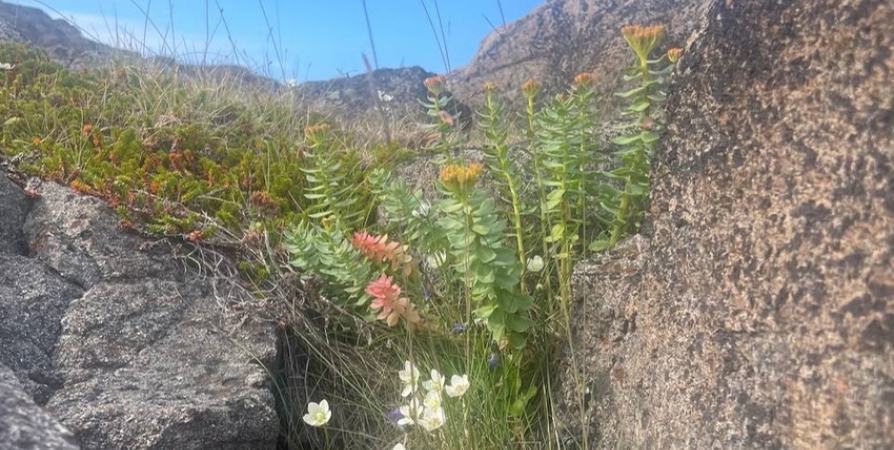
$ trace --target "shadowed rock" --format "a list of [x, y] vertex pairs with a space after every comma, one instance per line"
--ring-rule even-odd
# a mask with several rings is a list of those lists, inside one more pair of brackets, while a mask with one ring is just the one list
[[654, 185], [648, 230], [610, 255], [578, 265], [575, 276], [576, 307], [573, 317], [573, 346], [566, 352], [559, 403], [560, 428], [570, 442], [581, 441], [584, 431], [595, 448], [689, 449], [694, 448], [803, 449], [847, 448], [886, 449], [894, 442], [894, 103], [894, 4], [880, 0], [770, 2], [770, 1], [713, 2], [706, 27], [682, 57], [668, 103], [669, 131], [652, 170]]
[[[0, 254], [5, 253], [21, 254], [25, 251], [24, 238], [22, 231], [22, 226], [25, 220], [29, 207], [27, 198], [23, 191], [15, 185], [4, 176], [0, 176], [0, 198], [5, 199], [0, 204]], [[2, 153], [0, 153], [0, 160], [2, 160]]]
[[31, 397], [26, 393], [16, 376], [0, 362], [0, 448], [7, 449], [34, 450], [76, 450], [80, 448], [75, 442], [74, 435], [40, 407], [34, 403]]

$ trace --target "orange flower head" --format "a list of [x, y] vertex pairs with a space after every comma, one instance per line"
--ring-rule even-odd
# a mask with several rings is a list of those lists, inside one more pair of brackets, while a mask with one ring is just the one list
[[484, 83], [483, 89], [486, 93], [491, 94], [495, 92], [496, 90], [496, 84], [492, 81], [488, 81]]
[[404, 297], [400, 297], [401, 291], [400, 287], [394, 284], [392, 277], [382, 274], [379, 278], [371, 282], [367, 287], [365, 292], [374, 298], [369, 307], [373, 310], [380, 310], [377, 319], [381, 320], [385, 320], [389, 327], [396, 325], [402, 317], [411, 324], [417, 324], [421, 323], [421, 319], [408, 299]]
[[412, 270], [412, 257], [406, 253], [406, 246], [402, 246], [397, 242], [389, 241], [387, 235], [378, 236], [372, 235], [365, 231], [354, 232], [353, 237], [349, 239], [353, 247], [372, 260], [379, 263], [389, 262], [392, 270], [396, 270], [402, 266], [402, 272], [406, 277]]
[[665, 27], [661, 25], [646, 26], [634, 25], [628, 25], [621, 28], [622, 35], [637, 55], [642, 63], [648, 60], [649, 55], [654, 48], [661, 40], [664, 36], [665, 32]]
[[455, 120], [453, 116], [447, 112], [443, 110], [439, 110], [441, 111], [438, 111], [438, 116], [441, 121], [445, 124], [451, 127], [455, 126]]
[[331, 128], [330, 124], [324, 123], [320, 124], [312, 125], [305, 128], [305, 135], [312, 145], [316, 146], [324, 142]]
[[682, 54], [683, 50], [684, 49], [678, 48], [672, 48], [668, 50], [667, 54], [668, 58], [671, 63], [676, 63], [679, 59]]
[[521, 89], [525, 97], [529, 100], [536, 96], [540, 92], [542, 88], [542, 84], [538, 81], [534, 79], [529, 79], [522, 85]]
[[443, 75], [437, 75], [437, 76], [426, 78], [423, 83], [427, 89], [432, 95], [437, 96], [441, 94], [444, 90], [446, 82], [446, 77]]
[[577, 87], [588, 89], [592, 88], [595, 84], [595, 78], [593, 74], [589, 72], [584, 72], [577, 75], [574, 79], [574, 86]]

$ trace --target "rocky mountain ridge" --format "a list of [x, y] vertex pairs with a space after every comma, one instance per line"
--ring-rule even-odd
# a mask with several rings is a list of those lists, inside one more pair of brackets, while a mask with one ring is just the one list
[[[619, 32], [621, 25], [660, 23], [668, 28], [667, 46], [683, 46], [702, 21], [708, 0], [549, 0], [522, 18], [496, 29], [483, 39], [479, 51], [468, 64], [448, 74], [448, 89], [462, 105], [479, 106], [482, 100], [481, 89], [485, 81], [494, 81], [510, 104], [520, 98], [519, 87], [528, 79], [538, 79], [544, 86], [544, 95], [549, 96], [563, 91], [578, 72], [593, 72], [598, 92], [609, 93], [621, 88], [621, 71], [631, 55]], [[374, 73], [374, 87], [370, 88], [366, 74], [299, 84], [298, 91], [313, 109], [328, 115], [351, 118], [376, 116], [377, 90], [394, 97], [389, 107], [395, 115], [421, 113], [419, 102], [426, 97], [420, 80], [435, 74], [419, 67], [378, 69]], [[87, 39], [76, 28], [63, 20], [53, 19], [40, 9], [0, 2], [0, 40], [25, 42], [44, 49], [55, 59], [71, 68], [79, 68], [112, 58], [136, 58], [136, 53], [116, 49]], [[281, 83], [238, 66], [197, 66], [177, 63], [171, 58], [152, 58], [153, 62], [167, 66], [176, 65], [181, 71], [192, 74], [204, 71], [232, 76], [237, 80], [274, 88], [284, 87]], [[457, 111], [468, 109], [458, 105]]]

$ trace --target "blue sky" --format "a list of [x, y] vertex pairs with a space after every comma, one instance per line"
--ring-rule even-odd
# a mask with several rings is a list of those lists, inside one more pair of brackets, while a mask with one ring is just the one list
[[[373, 61], [361, 0], [11, 0], [11, 2], [43, 9], [54, 17], [65, 17], [83, 29], [86, 34], [104, 42], [134, 49], [137, 42], [146, 42], [146, 53], [176, 55], [191, 62], [237, 62], [274, 77], [294, 78], [299, 81], [316, 80], [363, 73], [362, 52]], [[380, 68], [419, 65], [432, 72], [445, 72], [445, 64], [423, 6], [427, 8], [438, 28], [434, 0], [366, 0]], [[481, 41], [493, 28], [521, 17], [546, 1], [539, 0], [439, 0], [438, 5], [446, 36], [446, 47], [452, 69], [468, 62], [476, 52]], [[146, 11], [152, 23], [146, 22]]]

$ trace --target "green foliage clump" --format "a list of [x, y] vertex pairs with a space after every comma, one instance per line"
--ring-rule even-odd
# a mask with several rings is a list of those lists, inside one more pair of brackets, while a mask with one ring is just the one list
[[[639, 85], [619, 95], [631, 101], [627, 114], [636, 132], [616, 138], [606, 147], [596, 130], [600, 116], [592, 73], [579, 74], [568, 91], [540, 104], [540, 84], [531, 79], [521, 88], [526, 103], [521, 118], [524, 140], [512, 135], [512, 121], [496, 97], [494, 84], [486, 83], [484, 109], [479, 115], [483, 135], [482, 160], [474, 163], [455, 150], [464, 140], [457, 120], [443, 109], [451, 99], [445, 95], [445, 77], [427, 78], [429, 124], [424, 127], [438, 137], [427, 147], [439, 155], [440, 177], [436, 185], [439, 198], [429, 199], [383, 169], [372, 170], [367, 181], [386, 222], [366, 225], [344, 213], [352, 206], [340, 198], [347, 188], [340, 182], [329, 186], [340, 194], [325, 202], [334, 206], [315, 216], [324, 223], [300, 222], [287, 239], [295, 266], [340, 289], [329, 291], [336, 297], [357, 300], [351, 303], [362, 316], [364, 308], [377, 308], [381, 301], [374, 295], [383, 271], [399, 280], [399, 292], [412, 302], [423, 320], [406, 320], [408, 344], [399, 349], [436, 366], [463, 367], [480, 378], [472, 396], [489, 416], [487, 431], [466, 420], [456, 433], [444, 437], [451, 447], [494, 448], [525, 440], [548, 410], [548, 385], [557, 346], [567, 346], [574, 366], [576, 354], [570, 331], [571, 276], [575, 264], [592, 251], [605, 251], [639, 228], [648, 196], [650, 161], [661, 132], [659, 108], [665, 97], [661, 90], [671, 66], [649, 56], [664, 32], [662, 27], [636, 27], [623, 29], [638, 58], [625, 79]], [[412, 254], [416, 262], [411, 275], [402, 277], [382, 265], [384, 259], [372, 265], [357, 238], [363, 225], [398, 238], [390, 241], [381, 236], [374, 242]], [[442, 448], [445, 440], [414, 436], [412, 442]], [[493, 184], [484, 190], [477, 182], [487, 175]], [[367, 320], [384, 319], [383, 315], [364, 314]], [[587, 412], [581, 395], [581, 418]]]
[[[43, 52], [15, 44], [1, 44], [0, 59], [13, 67], [0, 73], [0, 116], [5, 117], [0, 136], [0, 145], [20, 162], [21, 170], [71, 186], [77, 190], [103, 198], [125, 216], [129, 225], [147, 223], [149, 231], [170, 234], [188, 234], [197, 240], [225, 231], [225, 235], [238, 240], [251, 223], [262, 221], [272, 231], [320, 209], [319, 200], [305, 195], [312, 182], [315, 161], [301, 133], [308, 121], [306, 114], [298, 114], [295, 100], [222, 82], [151, 67], [115, 66], [74, 73], [49, 60]], [[351, 194], [358, 202], [365, 198], [358, 157], [350, 152], [335, 152], [327, 157], [328, 177], [346, 177], [357, 186]]]

